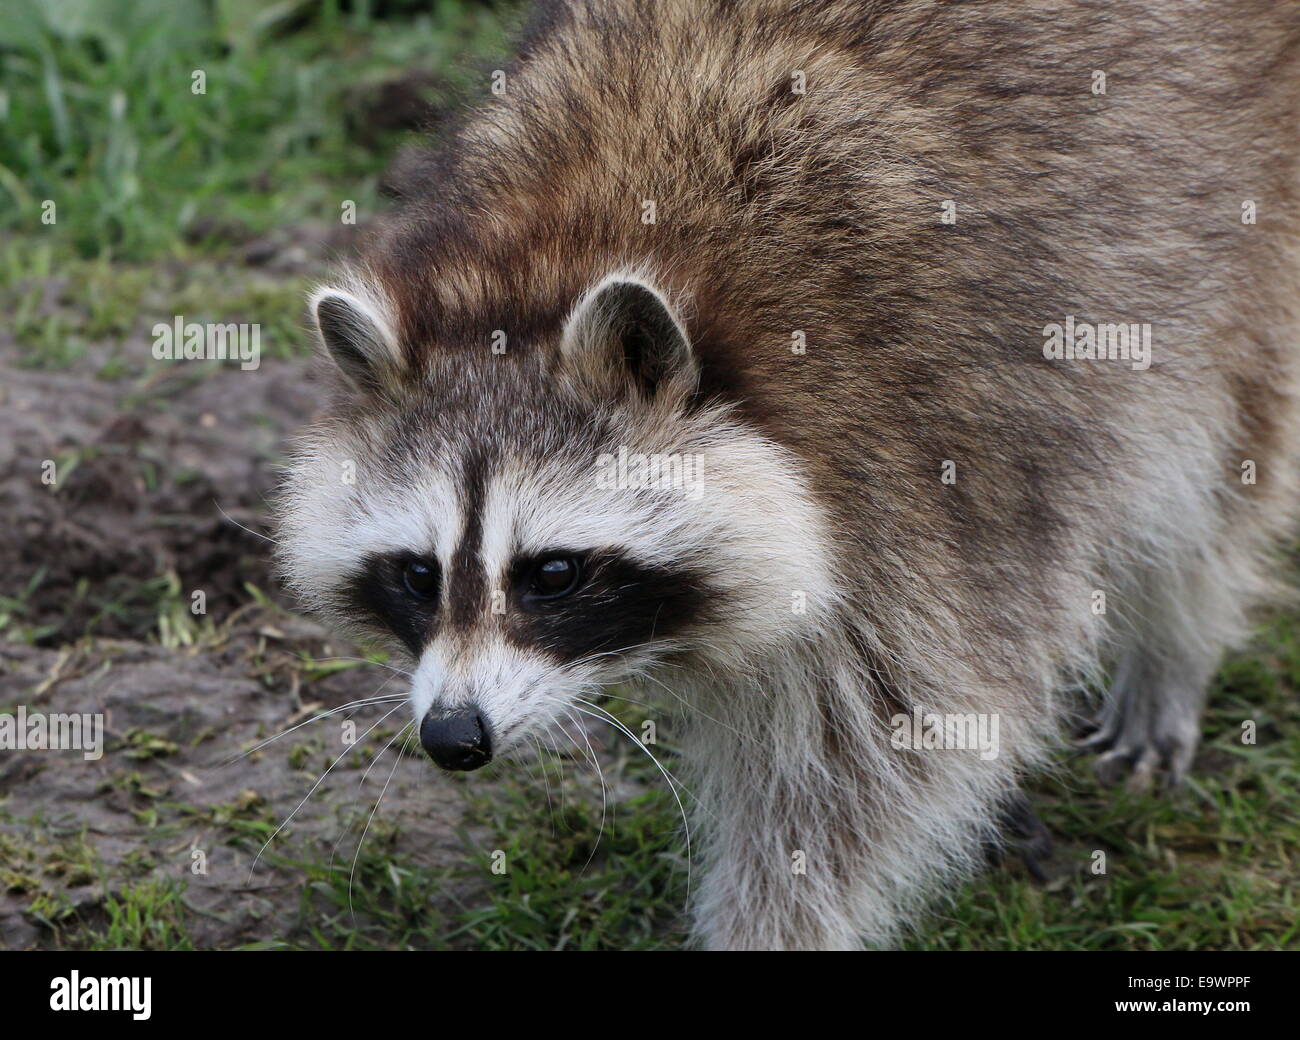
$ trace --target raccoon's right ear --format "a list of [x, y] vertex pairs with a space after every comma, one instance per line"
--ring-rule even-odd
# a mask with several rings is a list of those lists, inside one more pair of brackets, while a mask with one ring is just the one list
[[631, 386], [651, 398], [670, 385], [683, 392], [693, 391], [698, 381], [698, 363], [685, 331], [664, 295], [647, 283], [635, 277], [611, 276], [586, 293], [579, 301], [567, 323], [562, 340], [562, 353], [581, 374], [617, 388]]
[[360, 389], [370, 391], [381, 389], [391, 380], [401, 362], [400, 349], [383, 310], [375, 301], [349, 289], [324, 287], [315, 291], [310, 298], [310, 310], [322, 340], [330, 355], [347, 378]]

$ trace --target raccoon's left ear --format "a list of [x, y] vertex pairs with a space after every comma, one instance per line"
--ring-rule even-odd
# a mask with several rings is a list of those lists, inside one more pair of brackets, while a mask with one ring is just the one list
[[401, 365], [401, 353], [383, 306], [374, 295], [355, 287], [343, 288], [323, 287], [312, 293], [309, 305], [323, 344], [341, 371], [357, 388], [368, 391], [380, 390], [393, 379]]
[[567, 322], [562, 339], [562, 354], [583, 373], [623, 386], [630, 384], [650, 398], [670, 384], [687, 393], [698, 383], [698, 363], [685, 332], [666, 298], [649, 284], [630, 278], [616, 276], [605, 280], [581, 298]]

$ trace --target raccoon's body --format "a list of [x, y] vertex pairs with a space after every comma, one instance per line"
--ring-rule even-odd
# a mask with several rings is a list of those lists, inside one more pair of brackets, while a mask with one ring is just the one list
[[[411, 697], [424, 744], [442, 765], [470, 769], [583, 706], [583, 693], [640, 675], [691, 705], [687, 785], [696, 802], [696, 937], [716, 947], [843, 947], [892, 941], [929, 894], [973, 868], [1020, 776], [1050, 753], [1080, 680], [1113, 677], [1092, 742], [1104, 774], [1181, 778], [1193, 758], [1203, 695], [1224, 650], [1245, 633], [1244, 609], [1269, 586], [1269, 549], [1295, 513], [1300, 313], [1300, 7], [1261, 0], [1132, 5], [1089, 0], [747, 3], [608, 0], [543, 5], [515, 63], [442, 152], [407, 171], [410, 198], [344, 287], [319, 290], [312, 305], [342, 378], [333, 413], [306, 437], [288, 479], [281, 534], [285, 572], [313, 607], [400, 644], [417, 664]], [[997, 754], [910, 746], [899, 723], [917, 712], [997, 720]], [[601, 479], [618, 454], [695, 460], [699, 492]], [[1060, 356], [1091, 327], [1113, 357]]]

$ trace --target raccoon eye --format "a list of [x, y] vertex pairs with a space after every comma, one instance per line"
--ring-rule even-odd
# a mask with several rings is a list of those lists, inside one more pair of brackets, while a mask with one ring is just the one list
[[438, 592], [438, 575], [436, 570], [417, 560], [411, 560], [404, 565], [402, 573], [403, 582], [408, 592], [414, 597], [421, 600], [429, 600], [435, 598]]
[[538, 565], [532, 577], [531, 590], [536, 597], [548, 599], [556, 599], [567, 595], [575, 589], [579, 582], [581, 570], [577, 560], [571, 557], [556, 557], [545, 560]]

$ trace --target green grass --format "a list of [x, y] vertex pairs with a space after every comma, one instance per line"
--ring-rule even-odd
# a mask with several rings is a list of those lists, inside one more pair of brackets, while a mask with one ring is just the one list
[[[1253, 647], [1225, 663], [1211, 693], [1198, 769], [1182, 792], [1141, 796], [1100, 788], [1091, 777], [1089, 760], [1076, 761], [1058, 777], [1040, 781], [1033, 795], [1040, 816], [1057, 839], [1060, 876], [1044, 888], [1010, 870], [996, 871], [967, 887], [914, 945], [950, 949], [1300, 949], [1300, 797], [1300, 613], [1275, 614], [1262, 628]], [[1255, 722], [1257, 744], [1242, 744], [1242, 721]], [[1106, 874], [1091, 873], [1092, 857], [1097, 850], [1106, 853]]]
[[184, 889], [181, 885], [158, 880], [148, 880], [130, 885], [108, 896], [104, 902], [103, 913], [106, 920], [101, 928], [87, 931], [76, 945], [87, 950], [193, 950], [194, 946], [185, 922], [187, 914], [192, 912], [184, 900]]
[[[55, 240], [63, 254], [131, 260], [186, 254], [193, 245], [221, 248], [234, 238], [309, 221], [338, 221], [343, 200], [355, 201], [361, 218], [375, 209], [377, 177], [388, 161], [387, 148], [359, 148], [352, 133], [358, 87], [409, 69], [437, 70], [441, 79], [428, 89], [436, 103], [466, 81], [459, 55], [489, 53], [502, 47], [501, 19], [480, 4], [441, 1], [425, 16], [389, 21], [374, 19], [363, 2], [344, 13], [337, 2], [263, 4], [246, 0], [9, 0], [0, 10], [0, 192], [0, 230]], [[42, 223], [42, 204], [55, 203], [55, 224]], [[205, 75], [204, 93], [194, 93], [196, 70]]]
[[[605, 800], [588, 759], [577, 753], [493, 767], [491, 793], [484, 793], [483, 777], [447, 777], [464, 799], [466, 824], [458, 834], [464, 854], [454, 866], [431, 866], [400, 850], [400, 828], [379, 815], [368, 821], [370, 805], [357, 806], [331, 856], [298, 857], [272, 852], [267, 860], [288, 866], [304, 878], [298, 922], [290, 934], [272, 945], [308, 949], [665, 949], [683, 942], [688, 871], [679, 813], [672, 795], [657, 783], [658, 771], [643, 753], [624, 746], [602, 767], [607, 788], [634, 792]], [[633, 725], [638, 720], [625, 710], [624, 720]], [[358, 840], [368, 820], [365, 842]]]
[[[282, 357], [301, 352], [303, 279], [260, 272], [232, 257], [279, 230], [342, 227], [344, 203], [355, 204], [355, 222], [362, 227], [380, 209], [379, 178], [409, 134], [371, 130], [380, 86], [415, 71], [424, 77], [409, 88], [435, 111], [480, 85], [476, 59], [505, 52], [503, 15], [482, 4], [452, 0], [408, 5], [422, 13], [398, 19], [376, 19], [365, 2], [342, 5], [336, 0], [61, 0], [9, 0], [0, 7], [0, 305], [30, 367], [65, 369], [84, 363], [92, 345], [108, 346], [101, 374], [115, 378], [130, 370], [120, 354], [125, 338], [145, 336], [155, 322], [183, 313], [189, 321], [259, 322], [263, 357]], [[203, 72], [205, 93], [194, 93], [194, 72]]]

